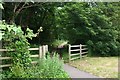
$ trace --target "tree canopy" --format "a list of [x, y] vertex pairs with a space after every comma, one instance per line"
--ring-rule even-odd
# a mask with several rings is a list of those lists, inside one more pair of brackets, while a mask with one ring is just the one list
[[88, 2], [90, 3], [84, 2], [75, 2], [71, 3], [67, 2], [66, 3], [62, 2], [57, 3], [47, 2], [48, 3], [40, 2], [31, 3], [33, 2], [26, 3], [24, 2], [18, 2], [16, 3], [4, 3], [3, 6], [4, 7], [3, 12], [3, 18], [6, 22], [10, 24], [14, 23], [22, 26], [22, 29], [25, 33], [27, 28], [28, 27], [33, 30], [34, 33], [36, 33], [41, 26], [43, 30], [40, 34], [39, 34], [37, 38], [33, 38], [33, 40], [29, 42], [33, 43], [46, 44], [51, 44], [51, 42], [57, 39], [58, 40], [66, 40], [71, 44], [87, 44], [89, 48], [91, 55], [112, 56], [114, 55], [115, 56], [119, 54], [120, 38], [120, 23], [117, 21], [119, 21], [120, 13], [120, 7], [119, 9], [120, 3], [110, 2]]

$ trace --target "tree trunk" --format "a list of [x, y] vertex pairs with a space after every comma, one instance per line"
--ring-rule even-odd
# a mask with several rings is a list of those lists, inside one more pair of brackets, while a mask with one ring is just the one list
[[15, 22], [15, 15], [13, 15], [9, 22], [9, 24], [14, 24]]

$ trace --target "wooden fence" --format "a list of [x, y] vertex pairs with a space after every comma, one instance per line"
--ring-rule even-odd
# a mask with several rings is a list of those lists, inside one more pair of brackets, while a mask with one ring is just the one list
[[69, 45], [69, 61], [77, 59], [84, 57], [83, 55], [84, 55], [89, 52], [88, 51], [87, 45], [83, 45], [81, 44], [79, 45]]
[[[48, 45], [42, 45], [44, 46], [39, 46], [39, 48], [29, 48], [30, 51], [33, 51], [38, 50], [39, 52], [39, 54], [35, 55], [30, 55], [31, 58], [35, 58], [36, 57], [40, 58], [45, 57], [45, 53], [48, 52]], [[0, 61], [3, 60], [13, 59], [11, 58], [13, 57], [1, 57], [0, 55]], [[13, 64], [7, 64], [1, 65], [0, 63], [0, 68], [7, 67], [11, 66]], [[0, 49], [0, 52], [9, 51], [6, 49]], [[32, 61], [32, 64], [37, 63], [37, 61]], [[14, 48], [13, 51], [15, 50]]]

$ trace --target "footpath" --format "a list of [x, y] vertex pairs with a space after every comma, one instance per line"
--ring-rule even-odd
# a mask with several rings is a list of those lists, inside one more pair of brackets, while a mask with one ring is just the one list
[[[99, 77], [93, 75], [83, 71], [78, 70], [78, 69], [71, 66], [67, 64], [64, 64], [64, 69], [68, 74], [71, 78], [99, 78]], [[93, 80], [94, 79], [92, 79], [92, 80]]]

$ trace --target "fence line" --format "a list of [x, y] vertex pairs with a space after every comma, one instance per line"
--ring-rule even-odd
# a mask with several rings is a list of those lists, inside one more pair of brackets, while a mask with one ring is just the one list
[[[82, 45], [81, 43], [80, 45], [71, 45], [69, 44], [69, 61], [71, 61], [71, 60], [79, 59], [79, 58], [85, 57], [83, 55], [85, 55], [86, 53], [88, 53], [88, 48], [86, 48], [87, 47], [87, 45]], [[77, 48], [77, 49], [72, 49], [72, 48]], [[72, 53], [72, 52], [76, 52], [76, 53]], [[77, 52], [76, 51], [77, 51]]]
[[[45, 57], [46, 52], [48, 52], [48, 45], [42, 45], [44, 46], [39, 46], [39, 48], [30, 48], [27, 50], [32, 51], [38, 50], [39, 52], [39, 54], [34, 55], [30, 55], [31, 58], [38, 58], [36, 57], [40, 58]], [[13, 59], [11, 58], [13, 57], [0, 57], [1, 62], [3, 60]], [[9, 67], [13, 64], [3, 64], [5, 65], [0, 65], [0, 68], [7, 67]], [[0, 52], [8, 51], [10, 50], [4, 49], [0, 49]], [[37, 61], [33, 61], [30, 63], [34, 64], [38, 62]], [[15, 49], [12, 49], [12, 51], [15, 51]]]

